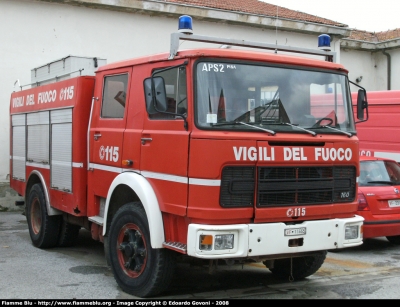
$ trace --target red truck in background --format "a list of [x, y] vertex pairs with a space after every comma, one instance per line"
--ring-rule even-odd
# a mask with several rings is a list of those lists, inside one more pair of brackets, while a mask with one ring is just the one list
[[[172, 34], [170, 52], [122, 61], [97, 67], [94, 76], [60, 77], [59, 71], [52, 72], [52, 64], [64, 70], [66, 61], [59, 61], [31, 71], [35, 79], [30, 88], [12, 93], [10, 103], [10, 186], [23, 196], [31, 240], [38, 249], [73, 245], [82, 227], [91, 231], [93, 239], [103, 242], [106, 257], [118, 284], [125, 292], [141, 297], [151, 297], [165, 291], [171, 282], [178, 255], [190, 259], [204, 259], [212, 267], [220, 260], [229, 264], [250, 261], [262, 262], [276, 276], [291, 280], [298, 280], [314, 274], [325, 261], [326, 251], [361, 245], [363, 218], [357, 215], [357, 178], [359, 174], [359, 153], [347, 69], [334, 62], [334, 52], [193, 35], [190, 16], [182, 16], [179, 21], [180, 31]], [[180, 40], [210, 43], [214, 47], [188, 50], [178, 50]], [[357, 117], [363, 121], [367, 108], [365, 89], [359, 89]], [[281, 54], [280, 51], [321, 56], [324, 60]], [[310, 103], [318, 95], [325, 96], [320, 105]], [[218, 48], [226, 45], [239, 46], [246, 49]], [[271, 50], [276, 52], [263, 52], [255, 49]]]
[[[379, 157], [391, 159], [400, 162], [400, 123], [399, 119], [400, 111], [400, 91], [396, 90], [392, 90], [388, 91], [374, 91], [368, 92], [369, 117], [368, 121], [357, 124], [357, 133], [360, 143], [360, 156], [366, 156]], [[356, 99], [358, 93], [352, 93], [353, 100]]]

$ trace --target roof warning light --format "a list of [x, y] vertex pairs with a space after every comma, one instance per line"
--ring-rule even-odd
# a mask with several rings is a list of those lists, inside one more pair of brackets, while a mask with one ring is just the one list
[[192, 22], [192, 18], [189, 16], [187, 15], [183, 15], [179, 17], [179, 23], [178, 32], [180, 32], [186, 34], [193, 34]]
[[318, 48], [325, 51], [331, 51], [330, 40], [330, 36], [326, 34], [322, 34], [318, 36]]

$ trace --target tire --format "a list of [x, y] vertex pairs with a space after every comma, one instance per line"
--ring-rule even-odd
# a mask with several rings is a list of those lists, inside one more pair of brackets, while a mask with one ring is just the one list
[[398, 245], [400, 244], [400, 235], [396, 235], [398, 236], [386, 236], [387, 239], [390, 243]]
[[81, 228], [81, 226], [75, 225], [70, 223], [63, 220], [62, 219], [60, 230], [58, 241], [58, 246], [61, 247], [69, 247], [75, 245], [76, 242], [79, 235], [79, 232]]
[[274, 263], [274, 267], [269, 269], [274, 275], [280, 279], [297, 280], [301, 280], [317, 272], [324, 262], [328, 251], [322, 251], [313, 255], [300, 257], [281, 259], [277, 259]]
[[33, 245], [39, 248], [49, 248], [57, 246], [59, 236], [62, 217], [58, 215], [54, 216], [49, 216], [47, 212], [45, 196], [41, 184], [34, 184], [29, 193], [26, 209], [26, 216], [30, 235]]
[[122, 290], [132, 295], [145, 298], [157, 295], [167, 289], [172, 281], [175, 264], [175, 252], [167, 249], [152, 249], [150, 241], [150, 233], [147, 218], [144, 210], [140, 202], [133, 202], [122, 206], [116, 213], [112, 220], [108, 238], [108, 252], [110, 264], [116, 281]]
[[108, 236], [106, 236], [102, 239], [104, 239], [103, 243], [104, 247], [104, 251], [107, 265], [110, 267], [111, 265], [111, 263], [109, 255], [109, 243]]

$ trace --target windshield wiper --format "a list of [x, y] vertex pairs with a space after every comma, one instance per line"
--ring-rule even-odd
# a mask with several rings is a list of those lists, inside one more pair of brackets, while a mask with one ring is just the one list
[[343, 131], [339, 129], [331, 127], [332, 126], [325, 125], [321, 125], [323, 126], [320, 126], [316, 128], [309, 128], [311, 129], [324, 128], [328, 128], [335, 131], [340, 132], [348, 136], [348, 137], [352, 137], [353, 135], [353, 133]]
[[288, 123], [282, 123], [280, 124], [286, 125], [302, 130], [307, 132], [313, 135], [314, 136], [318, 135], [317, 134], [316, 132], [308, 130], [304, 128]]
[[237, 121], [233, 121], [231, 122], [227, 122], [211, 124], [213, 126], [217, 126], [234, 125], [238, 125], [236, 124], [248, 126], [252, 128], [261, 130], [269, 133], [273, 135], [277, 134], [276, 133], [275, 131], [263, 128], [249, 124], [243, 122]]
[[237, 122], [243, 125], [250, 126], [250, 127], [265, 131], [271, 133], [273, 135], [277, 134], [276, 133], [275, 131], [267, 129], [252, 125], [242, 122]]
[[393, 185], [396, 184], [390, 181], [369, 181], [366, 183], [370, 183], [385, 184]]

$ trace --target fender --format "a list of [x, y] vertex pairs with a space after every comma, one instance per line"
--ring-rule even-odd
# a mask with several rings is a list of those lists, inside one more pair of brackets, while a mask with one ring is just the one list
[[[34, 175], [38, 176], [38, 177], [41, 182], [44, 193], [45, 198], [46, 200], [46, 204], [47, 214], [50, 216], [56, 215], [60, 215], [63, 213], [60, 211], [52, 207], [50, 202], [48, 190], [44, 179], [42, 175], [39, 171], [35, 170], [33, 170], [29, 176], [29, 178], [27, 182], [29, 182], [30, 178]], [[25, 194], [27, 197], [26, 196], [26, 201], [28, 200], [29, 196], [29, 191], [26, 191]]]
[[138, 196], [145, 210], [148, 220], [151, 244], [152, 248], [162, 248], [162, 245], [165, 240], [162, 216], [158, 201], [154, 191], [148, 180], [138, 173], [130, 172], [124, 172], [117, 176], [113, 181], [108, 191], [105, 207], [103, 229], [103, 237], [106, 233], [107, 219], [111, 196], [117, 186], [123, 184], [129, 186]]

